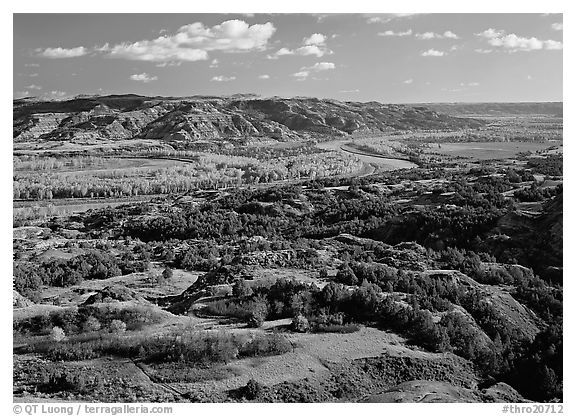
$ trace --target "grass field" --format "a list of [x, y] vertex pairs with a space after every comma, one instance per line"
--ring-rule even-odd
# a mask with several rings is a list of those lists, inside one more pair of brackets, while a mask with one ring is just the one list
[[553, 146], [562, 146], [561, 144], [525, 142], [462, 142], [458, 143], [442, 143], [437, 147], [433, 146], [426, 152], [454, 157], [468, 158], [478, 160], [504, 159], [513, 157], [522, 152], [536, 152], [545, 150]]

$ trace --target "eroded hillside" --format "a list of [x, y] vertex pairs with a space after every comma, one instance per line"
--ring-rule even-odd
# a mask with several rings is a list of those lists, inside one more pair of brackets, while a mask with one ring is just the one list
[[79, 98], [66, 101], [38, 101], [31, 99], [14, 100], [14, 142], [40, 141], [86, 141], [108, 139], [154, 139], [174, 145], [215, 140], [270, 139], [281, 141], [297, 141], [319, 136], [324, 137], [344, 136], [354, 133], [376, 133], [400, 130], [451, 130], [463, 128], [474, 128], [484, 125], [481, 121], [447, 116], [422, 107], [385, 104], [375, 102], [363, 103], [307, 98], [225, 98], [202, 97], [176, 98], [145, 97], [128, 95]]

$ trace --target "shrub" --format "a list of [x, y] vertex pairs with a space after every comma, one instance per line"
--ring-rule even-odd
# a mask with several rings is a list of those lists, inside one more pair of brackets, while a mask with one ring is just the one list
[[240, 279], [235, 282], [233, 286], [232, 291], [233, 296], [241, 298], [246, 297], [252, 295], [253, 291], [252, 289], [244, 279]]
[[350, 267], [348, 263], [343, 263], [337, 273], [335, 279], [336, 282], [341, 283], [347, 285], [358, 285], [358, 279], [354, 272]]
[[92, 316], [89, 316], [84, 323], [82, 327], [85, 333], [86, 332], [95, 332], [100, 330], [101, 329], [101, 325], [99, 321], [99, 320]]
[[115, 319], [110, 323], [109, 328], [110, 332], [118, 334], [126, 331], [126, 325], [123, 321]]
[[63, 369], [43, 369], [39, 375], [40, 387], [41, 391], [50, 393], [66, 391], [76, 391], [80, 393], [91, 393], [95, 390], [102, 387], [104, 383], [102, 376], [99, 372], [86, 372], [85, 368]]
[[300, 314], [293, 318], [291, 325], [293, 331], [298, 332], [304, 333], [309, 331], [310, 327], [310, 325], [308, 319], [302, 315], [301, 316]]
[[356, 332], [360, 330], [360, 326], [356, 324], [349, 323], [347, 324], [331, 324], [319, 325], [314, 328], [314, 332], [319, 333], [351, 333]]
[[50, 337], [53, 341], [60, 342], [67, 338], [66, 337], [64, 330], [61, 328], [56, 326], [52, 328], [51, 332]]
[[167, 280], [171, 279], [173, 276], [173, 272], [171, 268], [167, 267], [166, 267], [162, 273], [162, 277]]
[[267, 302], [265, 298], [256, 297], [253, 302], [250, 309], [247, 323], [249, 327], [257, 328], [261, 326], [266, 319], [269, 311]]
[[70, 374], [65, 371], [56, 371], [49, 374], [46, 381], [45, 386], [46, 386], [45, 390], [54, 392], [63, 391], [70, 391], [76, 389], [76, 380], [74, 376]]
[[242, 388], [241, 392], [241, 396], [249, 400], [254, 400], [258, 398], [262, 393], [263, 389], [263, 385], [259, 383], [253, 379], [250, 379], [246, 385]]
[[243, 357], [272, 355], [277, 355], [285, 353], [292, 350], [292, 346], [288, 340], [280, 334], [274, 333], [264, 336], [256, 336], [239, 348], [239, 355]]
[[246, 322], [250, 316], [250, 313], [246, 306], [246, 303], [227, 300], [228, 299], [224, 299], [209, 303], [203, 310], [205, 312], [212, 315], [224, 316], [228, 316], [240, 319]]
[[92, 342], [82, 342], [65, 341], [54, 344], [42, 345], [37, 346], [36, 350], [45, 354], [50, 359], [56, 361], [78, 361], [91, 359], [100, 357], [103, 350], [104, 343]]

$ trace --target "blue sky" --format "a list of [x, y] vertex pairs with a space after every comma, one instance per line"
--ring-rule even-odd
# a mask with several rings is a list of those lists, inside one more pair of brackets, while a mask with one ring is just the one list
[[145, 95], [182, 96], [199, 94], [220, 95], [251, 93], [263, 95], [330, 97], [342, 100], [406, 103], [425, 102], [562, 101], [563, 15], [554, 14], [28, 14], [14, 14], [14, 97], [37, 96], [60, 99], [82, 94], [104, 94], [133, 93]]

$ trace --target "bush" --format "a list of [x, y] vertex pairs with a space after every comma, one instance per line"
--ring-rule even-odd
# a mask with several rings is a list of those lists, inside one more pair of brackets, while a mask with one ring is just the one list
[[314, 328], [314, 332], [319, 333], [351, 333], [356, 332], [360, 330], [360, 326], [356, 324], [349, 323], [347, 324], [329, 324], [319, 325]]
[[249, 400], [254, 400], [258, 398], [262, 393], [264, 389], [262, 384], [259, 383], [253, 379], [250, 379], [246, 385], [242, 388], [241, 392], [241, 396]]
[[172, 278], [173, 276], [173, 272], [171, 268], [167, 267], [166, 267], [162, 273], [162, 277], [166, 280], [168, 280]]
[[292, 330], [296, 332], [304, 333], [309, 331], [310, 327], [310, 326], [309, 322], [307, 318], [300, 314], [293, 318], [291, 325]]
[[211, 315], [226, 316], [233, 317], [239, 319], [243, 321], [247, 321], [250, 316], [250, 313], [247, 307], [247, 303], [243, 302], [230, 301], [230, 300], [225, 299], [209, 303], [202, 311]]
[[247, 323], [249, 327], [257, 328], [262, 326], [267, 317], [269, 309], [268, 310], [268, 305], [267, 301], [263, 298], [256, 298], [253, 303], [249, 314]]
[[99, 321], [95, 317], [91, 316], [89, 316], [84, 323], [82, 327], [85, 333], [86, 332], [95, 332], [100, 330], [101, 329], [101, 325]]
[[253, 291], [252, 289], [244, 279], [238, 279], [234, 284], [232, 289], [232, 293], [234, 297], [243, 298], [243, 297], [247, 297], [252, 295]]
[[350, 267], [348, 263], [343, 263], [336, 274], [335, 281], [347, 285], [358, 285], [358, 279], [354, 272]]
[[74, 391], [77, 387], [77, 378], [71, 374], [65, 371], [54, 371], [47, 375], [47, 378], [45, 382], [45, 386], [44, 390], [51, 392], [68, 391]]
[[280, 334], [274, 333], [264, 336], [257, 336], [246, 343], [239, 348], [239, 355], [243, 357], [277, 355], [285, 353], [292, 350], [292, 346], [288, 340]]
[[53, 341], [60, 342], [67, 338], [66, 337], [64, 330], [61, 328], [56, 326], [52, 328], [50, 337]]
[[110, 332], [117, 334], [118, 334], [122, 333], [126, 331], [126, 325], [123, 321], [115, 319], [110, 323], [109, 328]]

